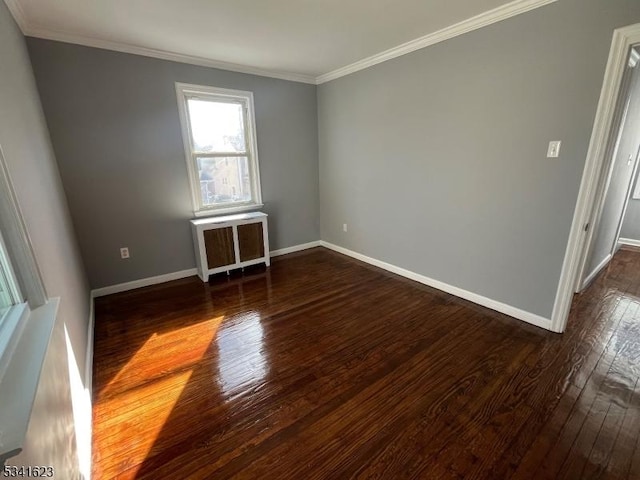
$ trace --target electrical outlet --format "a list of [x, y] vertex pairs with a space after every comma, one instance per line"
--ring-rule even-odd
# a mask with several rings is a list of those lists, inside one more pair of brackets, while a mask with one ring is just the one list
[[550, 141], [547, 154], [547, 158], [555, 158], [559, 157], [559, 154], [561, 145], [561, 141]]
[[121, 247], [120, 250], [121, 259], [126, 259], [130, 258], [130, 255], [128, 247]]
[[348, 231], [348, 227], [346, 223], [344, 224], [343, 225], [343, 232], [347, 232]]

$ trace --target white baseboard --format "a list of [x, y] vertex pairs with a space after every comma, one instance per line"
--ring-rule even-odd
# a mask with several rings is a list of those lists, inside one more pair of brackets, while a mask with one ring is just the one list
[[137, 280], [114, 285], [100, 288], [92, 290], [92, 296], [95, 298], [112, 294], [131, 290], [147, 286], [163, 283], [196, 275], [197, 273], [196, 268], [189, 269], [180, 271]]
[[[184, 278], [197, 275], [197, 270], [194, 268], [180, 271], [137, 280], [99, 288], [91, 291], [92, 298], [94, 298], [122, 292]], [[296, 252], [312, 248], [321, 246], [320, 240], [308, 243], [296, 245], [276, 250], [270, 252], [270, 256], [274, 257]]]
[[627, 238], [619, 238], [618, 243], [618, 244], [632, 246], [640, 247], [640, 240], [638, 240]]
[[319, 241], [315, 241], [303, 244], [295, 245], [293, 246], [271, 251], [270, 254], [271, 257], [275, 257], [304, 250], [321, 246], [321, 242]]
[[385, 262], [372, 258], [325, 241], [321, 241], [321, 245], [327, 248], [399, 275], [472, 302], [542, 328], [547, 330], [551, 330], [551, 320], [540, 316], [483, 296], [445, 283]]
[[595, 278], [600, 272], [600, 271], [606, 267], [612, 258], [612, 254], [608, 254], [603, 260], [584, 280], [581, 286], [581, 291], [585, 289]]
[[[543, 317], [468, 291], [373, 258], [324, 241], [314, 241], [277, 250], [271, 251], [270, 256], [274, 257], [321, 246], [335, 251], [399, 275], [451, 294], [542, 328], [550, 330], [551, 326], [551, 320]], [[92, 291], [92, 298], [113, 294], [196, 275], [196, 269], [190, 269], [100, 288]]]

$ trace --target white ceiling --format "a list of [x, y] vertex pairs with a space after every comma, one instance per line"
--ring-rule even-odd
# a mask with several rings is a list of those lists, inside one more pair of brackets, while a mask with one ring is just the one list
[[108, 44], [139, 47], [220, 62], [226, 62], [280, 74], [298, 74], [312, 79], [415, 39], [441, 30], [452, 25], [509, 3], [503, 0], [206, 0], [6, 0], [15, 16], [18, 11], [23, 29], [29, 35], [92, 45]]

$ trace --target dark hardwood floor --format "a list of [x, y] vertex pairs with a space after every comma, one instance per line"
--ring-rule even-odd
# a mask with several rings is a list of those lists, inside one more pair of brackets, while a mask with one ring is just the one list
[[94, 374], [94, 478], [203, 479], [484, 478], [488, 479], [603, 478], [640, 478], [640, 252], [621, 250], [587, 292], [575, 297], [567, 333], [556, 335], [323, 249], [319, 248], [274, 259], [271, 268], [205, 284], [192, 278], [97, 299]]

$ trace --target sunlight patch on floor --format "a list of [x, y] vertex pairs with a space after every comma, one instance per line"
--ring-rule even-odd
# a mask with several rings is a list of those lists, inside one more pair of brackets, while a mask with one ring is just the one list
[[114, 441], [118, 434], [102, 441], [109, 455], [122, 455], [128, 459], [127, 475], [133, 479], [145, 460], [149, 456], [165, 425], [179, 401], [193, 374], [194, 369], [204, 356], [215, 337], [225, 316], [219, 316], [206, 321], [164, 333], [154, 333], [126, 364], [101, 393], [101, 399], [97, 401], [94, 407], [95, 420], [111, 425], [112, 431], [127, 431], [128, 442]]
[[199, 322], [189, 326], [164, 333], [154, 333], [145, 343], [131, 358], [101, 392], [101, 396], [120, 393], [125, 385], [128, 390], [133, 386], [145, 384], [165, 376], [169, 372], [190, 368], [200, 361], [213, 341], [225, 316], [219, 316], [206, 321]]

